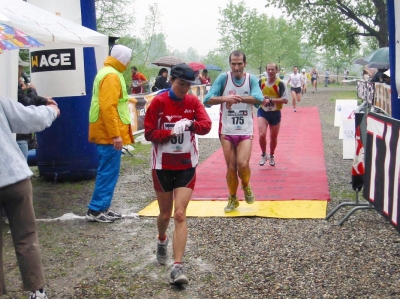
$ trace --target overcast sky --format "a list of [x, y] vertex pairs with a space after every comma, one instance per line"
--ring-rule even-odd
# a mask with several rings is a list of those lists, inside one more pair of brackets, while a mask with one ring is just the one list
[[[161, 20], [164, 34], [167, 35], [166, 41], [168, 47], [172, 50], [177, 49], [180, 51], [185, 51], [191, 47], [195, 48], [200, 55], [205, 55], [211, 50], [217, 47], [217, 42], [220, 37], [218, 31], [218, 19], [221, 18], [219, 12], [219, 8], [225, 8], [230, 0], [151, 0], [147, 1], [141, 0], [136, 0], [134, 6], [136, 23], [135, 30], [139, 30], [144, 27], [145, 16], [149, 14], [149, 6], [157, 2], [159, 10], [163, 13]], [[245, 2], [247, 7], [257, 9], [259, 13], [263, 12], [270, 16], [280, 17], [280, 11], [274, 8], [264, 8], [266, 1], [260, 0], [246, 0]], [[238, 3], [238, 0], [234, 0], [233, 3]]]

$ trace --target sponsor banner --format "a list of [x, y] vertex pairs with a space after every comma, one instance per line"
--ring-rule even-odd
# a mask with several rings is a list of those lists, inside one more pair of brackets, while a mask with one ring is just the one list
[[380, 83], [375, 83], [375, 97], [374, 106], [379, 108], [385, 112], [389, 115], [392, 115], [391, 91], [391, 86], [386, 84]]
[[354, 111], [357, 107], [357, 100], [347, 100], [337, 99], [335, 105], [335, 109], [334, 126], [339, 128], [342, 124], [342, 118], [343, 120], [342, 114], [346, 114], [344, 115], [350, 116], [353, 110]]
[[387, 84], [370, 82], [364, 81], [357, 81], [357, 96], [364, 101], [366, 101], [370, 104], [381, 109], [386, 113], [391, 116], [392, 114], [391, 90], [391, 86]]
[[[31, 76], [32, 82], [37, 88], [38, 94], [53, 97], [59, 97], [82, 96], [86, 95], [85, 74], [83, 54], [83, 48], [79, 47], [73, 48], [59, 48], [55, 49], [51, 47], [44, 47], [37, 51], [30, 49], [31, 61]], [[59, 0], [55, 1], [41, 0], [28, 0], [27, 2], [40, 8], [81, 25], [81, 9], [80, 0]]]
[[374, 206], [376, 210], [380, 213], [394, 225], [400, 233], [399, 216], [400, 211], [399, 207], [400, 193], [399, 187], [400, 167], [400, 121], [380, 114], [373, 113], [369, 113], [367, 120], [367, 135], [365, 149], [365, 170], [363, 196]]
[[365, 100], [366, 101], [370, 104], [372, 105], [374, 104], [375, 96], [375, 83], [366, 81], [368, 82], [365, 82], [366, 97]]
[[371, 106], [374, 102], [375, 86], [376, 85], [372, 82], [364, 81], [362, 80], [358, 80], [357, 82], [356, 89], [358, 98], [363, 99], [361, 100], [368, 102]]
[[130, 113], [131, 119], [131, 125], [132, 131], [134, 135], [144, 131], [144, 118], [147, 110], [152, 100], [156, 95], [156, 93], [152, 93], [150, 94], [133, 94], [129, 95], [128, 105]]
[[339, 130], [339, 139], [344, 139], [343, 134], [343, 128], [344, 122], [354, 120], [355, 115], [354, 114], [354, 110], [358, 107], [354, 108], [350, 105], [348, 106], [346, 105], [342, 107], [340, 112], [341, 114], [342, 119]]
[[60, 49], [48, 50], [36, 51], [32, 53], [30, 58], [31, 66], [31, 73], [42, 72], [58, 71], [67, 70], [76, 70], [76, 66], [75, 49], [74, 48], [70, 49]]
[[365, 89], [365, 85], [364, 82], [366, 81], [357, 80], [356, 83], [356, 87], [357, 97], [361, 99], [364, 99], [365, 97], [364, 93]]
[[53, 97], [58, 97], [81, 96], [86, 95], [84, 69], [83, 48], [75, 47], [77, 48], [53, 49], [46, 47], [45, 51], [42, 49], [37, 51], [31, 50], [30, 53], [31, 75], [32, 82], [37, 88], [38, 94]]

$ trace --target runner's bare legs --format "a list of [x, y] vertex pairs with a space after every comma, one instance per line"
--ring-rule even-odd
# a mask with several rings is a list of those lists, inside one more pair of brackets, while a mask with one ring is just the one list
[[[181, 262], [184, 252], [187, 240], [188, 232], [186, 218], [186, 210], [191, 197], [193, 190], [189, 188], [175, 188], [175, 203], [174, 218], [175, 228], [173, 238], [173, 242], [174, 262]], [[173, 206], [173, 192], [160, 192], [156, 191], [157, 198], [160, 210], [160, 213], [157, 219], [157, 225], [159, 236], [165, 236], [171, 218]]]

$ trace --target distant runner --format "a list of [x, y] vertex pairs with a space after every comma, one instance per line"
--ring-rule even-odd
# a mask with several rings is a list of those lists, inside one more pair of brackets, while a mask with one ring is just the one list
[[[284, 104], [288, 103], [286, 88], [284, 83], [281, 79], [276, 77], [278, 70], [277, 63], [268, 63], [266, 67], [268, 78], [261, 78], [259, 82], [264, 97], [264, 101], [257, 111], [257, 115], [259, 134], [259, 142], [262, 153], [259, 164], [262, 167], [268, 159], [271, 166], [275, 166], [275, 160], [274, 155], [277, 144], [280, 127], [281, 117], [281, 110]], [[266, 139], [268, 125], [270, 130], [270, 156], [266, 152], [266, 148], [267, 144]]]

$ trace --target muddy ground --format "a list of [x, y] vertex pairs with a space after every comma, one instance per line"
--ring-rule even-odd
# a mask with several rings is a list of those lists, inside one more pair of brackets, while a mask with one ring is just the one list
[[[318, 220], [288, 220], [265, 218], [188, 218], [189, 236], [184, 263], [191, 284], [183, 288], [171, 287], [167, 282], [169, 266], [159, 266], [155, 259], [155, 243], [156, 233], [155, 218], [135, 217], [136, 213], [155, 199], [149, 168], [149, 145], [137, 145], [132, 157], [125, 155], [112, 207], [129, 217], [111, 224], [91, 223], [82, 219], [93, 190], [94, 180], [75, 182], [48, 182], [39, 177], [37, 168], [33, 167], [34, 204], [37, 218], [39, 235], [47, 284], [46, 288], [49, 298], [391, 298], [400, 298], [398, 282], [400, 278], [399, 258], [400, 254], [400, 237], [393, 227], [374, 211], [359, 212], [341, 227], [333, 225], [347, 212], [342, 210], [332, 221]], [[355, 199], [349, 184], [351, 161], [341, 159], [342, 148], [338, 136], [338, 128], [333, 128], [334, 98], [342, 98], [344, 92], [354, 91], [354, 87], [330, 87], [312, 94], [310, 89], [301, 106], [319, 106], [329, 184], [332, 199], [328, 206], [328, 211], [341, 202]], [[7, 226], [3, 226], [4, 250], [4, 264], [9, 295], [3, 298], [27, 298], [28, 293], [22, 291], [20, 276], [10, 235]], [[219, 147], [218, 141], [200, 139], [200, 146], [208, 150], [202, 150], [202, 160]], [[74, 220], [45, 221], [59, 217], [68, 213], [82, 217]], [[169, 231], [170, 237], [173, 226], [172, 221]]]

